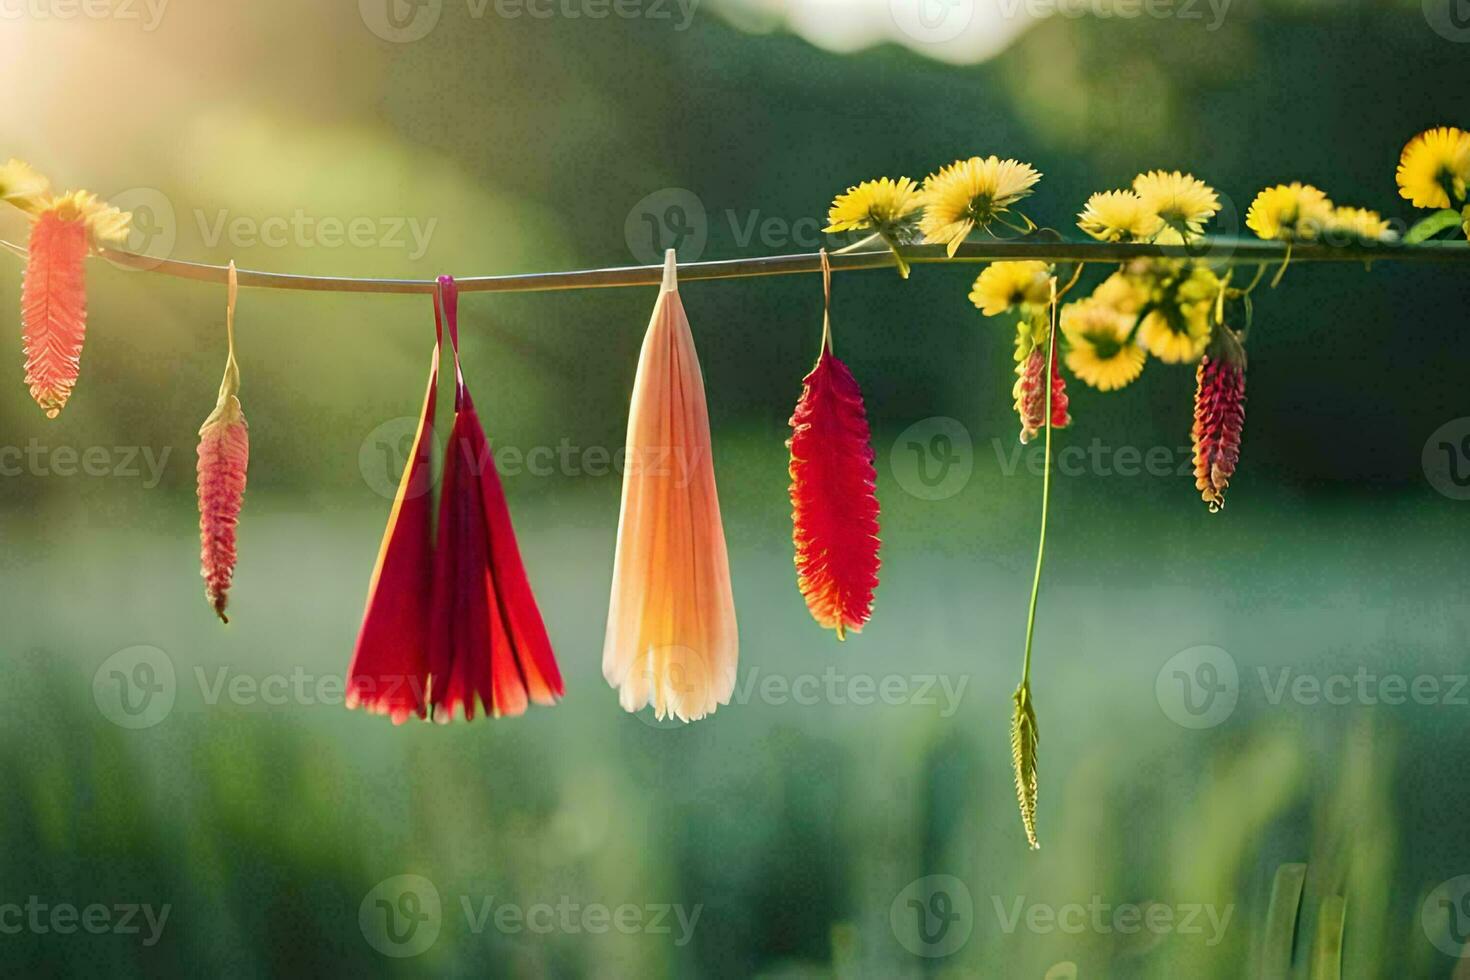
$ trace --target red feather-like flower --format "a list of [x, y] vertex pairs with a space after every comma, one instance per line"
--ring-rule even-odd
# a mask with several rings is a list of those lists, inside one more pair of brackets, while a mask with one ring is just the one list
[[240, 380], [231, 354], [215, 409], [200, 428], [197, 452], [197, 492], [200, 515], [201, 551], [201, 574], [205, 581], [205, 597], [223, 622], [229, 622], [225, 611], [237, 556], [236, 531], [246, 485], [249, 453], [248, 427], [237, 394]]
[[[457, 377], [455, 421], [446, 449], [432, 592], [432, 629], [428, 651], [430, 702], [435, 719], [448, 722], [461, 710], [466, 720], [474, 719], [477, 701], [486, 713], [497, 717], [524, 713], [529, 703], [553, 704], [565, 691], [545, 627], [525, 572], [503, 491], [483, 429], [462, 378]], [[457, 290], [451, 277], [440, 277], [443, 311], [452, 342], [457, 345]]]
[[[1016, 368], [1018, 378], [1013, 389], [1014, 405], [1021, 422], [1020, 442], [1029, 443], [1046, 425], [1044, 390], [1045, 386], [1046, 364], [1043, 345], [1037, 345]], [[1059, 369], [1055, 351], [1052, 351], [1052, 393], [1051, 404], [1053, 429], [1070, 426], [1069, 400], [1065, 390], [1065, 380]]]
[[424, 718], [428, 680], [428, 638], [430, 633], [433, 577], [432, 544], [432, 428], [435, 410], [439, 355], [436, 347], [420, 419], [384, 534], [370, 583], [365, 612], [346, 680], [346, 703], [349, 708], [359, 707], [388, 716], [398, 725], [412, 715]]
[[49, 418], [56, 418], [66, 403], [77, 379], [85, 334], [87, 307], [83, 263], [89, 248], [89, 232], [84, 218], [66, 218], [53, 209], [39, 214], [31, 230], [28, 257], [22, 293], [22, 318], [26, 379], [31, 395]]
[[1216, 336], [1197, 367], [1197, 385], [1192, 432], [1196, 485], [1212, 514], [1224, 507], [1224, 494], [1238, 462], [1244, 415], [1246, 358], [1238, 338], [1227, 326], [1216, 327]]
[[789, 440], [793, 534], [798, 586], [814, 619], [822, 626], [834, 630], [840, 641], [848, 631], [858, 632], [869, 619], [880, 566], [874, 459], [861, 391], [848, 368], [825, 343], [816, 365], [803, 381], [803, 391], [790, 421], [794, 433]]

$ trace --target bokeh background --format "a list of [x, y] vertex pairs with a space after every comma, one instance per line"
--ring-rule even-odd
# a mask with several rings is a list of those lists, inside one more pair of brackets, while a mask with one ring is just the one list
[[[623, 714], [598, 669], [620, 486], [611, 468], [654, 289], [465, 297], [465, 370], [496, 445], [525, 556], [569, 685], [563, 705], [508, 721], [402, 726], [342, 709], [340, 688], [433, 336], [427, 298], [245, 290], [239, 304], [239, 356], [253, 453], [229, 627], [212, 619], [198, 581], [193, 449], [223, 368], [223, 289], [93, 263], [82, 381], [61, 418], [48, 422], [26, 396], [15, 315], [0, 394], [0, 570], [0, 907], [0, 959], [25, 975], [841, 976], [1152, 977], [1325, 976], [1339, 935], [1343, 976], [1466, 976], [1470, 872], [1465, 513], [1437, 444], [1470, 435], [1464, 266], [1297, 266], [1256, 304], [1244, 454], [1226, 513], [1209, 516], [1185, 475], [1194, 372], [1157, 363], [1121, 394], [1074, 387], [1069, 445], [1096, 452], [1058, 475], [1033, 681], [1041, 728], [1041, 851], [1026, 852], [1012, 794], [1007, 735], [1034, 553], [1040, 479], [1015, 445], [1009, 323], [982, 319], [965, 299], [974, 265], [841, 274], [833, 286], [836, 343], [865, 389], [878, 461], [885, 567], [871, 627], [841, 646], [811, 623], [792, 581], [785, 424], [819, 342], [821, 291], [813, 276], [689, 284], [682, 291], [703, 361], [742, 637], [738, 701], [688, 728]], [[1021, 157], [1045, 173], [1028, 213], [1067, 234], [1085, 197], [1154, 167], [1189, 169], [1221, 190], [1230, 232], [1259, 188], [1293, 178], [1409, 221], [1392, 179], [1399, 147], [1421, 128], [1469, 123], [1470, 36], [1455, 0], [1050, 5], [1019, 0], [619, 2], [97, 4], [35, 0], [0, 19], [5, 153], [138, 212], [136, 247], [152, 254], [299, 273], [428, 278], [638, 264], [674, 244], [688, 260], [814, 251], [831, 195], [864, 177], [924, 173], [971, 153]], [[26, 904], [170, 907], [161, 931], [61, 930]], [[571, 909], [543, 931], [515, 918], [540, 904]], [[583, 916], [624, 906], [640, 910], [625, 930]], [[21, 264], [7, 258], [0, 293], [17, 306]], [[0, 214], [4, 238], [24, 240], [23, 219]]]

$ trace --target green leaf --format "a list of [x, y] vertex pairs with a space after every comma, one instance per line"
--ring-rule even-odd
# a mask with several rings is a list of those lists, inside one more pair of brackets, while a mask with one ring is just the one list
[[1300, 902], [1307, 865], [1298, 863], [1279, 865], [1274, 879], [1267, 913], [1260, 976], [1264, 980], [1286, 980], [1291, 974], [1293, 948]]
[[1312, 957], [1311, 980], [1340, 980], [1343, 936], [1345, 921], [1346, 902], [1344, 896], [1332, 895], [1323, 899], [1319, 908], [1317, 929]]
[[1420, 243], [1445, 230], [1460, 226], [1463, 220], [1461, 213], [1454, 209], [1444, 209], [1435, 212], [1422, 219], [1409, 229], [1403, 240], [1407, 244]]

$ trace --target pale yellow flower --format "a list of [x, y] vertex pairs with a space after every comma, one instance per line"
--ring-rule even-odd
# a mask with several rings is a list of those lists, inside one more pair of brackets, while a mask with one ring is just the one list
[[1335, 207], [1328, 221], [1328, 231], [1340, 235], [1350, 236], [1367, 241], [1393, 241], [1399, 236], [1390, 228], [1390, 223], [1373, 210], [1351, 207]]
[[1198, 360], [1209, 342], [1213, 309], [1220, 290], [1219, 278], [1205, 266], [1196, 266], [1184, 282], [1172, 288], [1156, 309], [1147, 314], [1139, 328], [1139, 341], [1155, 356], [1167, 363], [1186, 363]]
[[1247, 212], [1246, 225], [1262, 239], [1289, 240], [1313, 240], [1329, 225], [1333, 215], [1333, 204], [1322, 191], [1311, 185], [1294, 182], [1289, 185], [1278, 185], [1262, 190], [1253, 201]]
[[1136, 316], [1148, 299], [1149, 290], [1147, 285], [1134, 276], [1119, 272], [1114, 272], [1093, 291], [1090, 298], [1131, 316]]
[[1078, 226], [1090, 236], [1101, 241], [1120, 242], [1151, 241], [1163, 227], [1163, 221], [1155, 211], [1145, 205], [1143, 201], [1135, 192], [1128, 190], [1117, 190], [1092, 194], [1079, 218]]
[[36, 213], [49, 193], [50, 187], [49, 180], [35, 171], [28, 163], [15, 159], [11, 159], [0, 168], [0, 199], [30, 213]]
[[1103, 302], [1090, 298], [1064, 306], [1060, 315], [1060, 327], [1070, 346], [1065, 359], [1069, 369], [1084, 382], [1101, 391], [1115, 390], [1124, 387], [1140, 375], [1146, 359], [1146, 352], [1129, 339], [1133, 324], [1132, 317]]
[[1218, 196], [1211, 187], [1193, 176], [1179, 172], [1152, 171], [1135, 176], [1133, 187], [1145, 207], [1159, 216], [1163, 225], [1154, 240], [1162, 244], [1183, 244], [1202, 235], [1204, 224], [1220, 210]]
[[41, 211], [54, 212], [60, 219], [71, 221], [78, 220], [85, 221], [94, 247], [104, 243], [119, 243], [126, 239], [132, 215], [102, 201], [95, 195], [86, 191], [71, 191], [48, 199], [41, 206]]
[[1015, 307], [1030, 311], [1045, 307], [1050, 302], [1050, 284], [1051, 268], [1047, 263], [1039, 261], [1002, 261], [989, 264], [976, 278], [969, 296], [970, 300], [986, 316], [1000, 315]]
[[1440, 127], [1416, 135], [1403, 149], [1396, 173], [1396, 179], [1401, 196], [1417, 207], [1442, 209], [1451, 207], [1450, 192], [1460, 201], [1465, 201], [1470, 173], [1470, 134], [1454, 127]]
[[854, 230], [875, 230], [897, 238], [906, 218], [918, 211], [923, 203], [921, 192], [916, 182], [904, 176], [895, 181], [885, 177], [877, 180], [864, 181], [836, 197], [829, 210], [829, 224], [823, 231], [830, 233]]
[[1041, 175], [1029, 165], [1013, 159], [1002, 160], [995, 156], [986, 158], [974, 157], [956, 162], [925, 178], [923, 189], [925, 210], [919, 226], [928, 242], [945, 244], [951, 257], [975, 227], [984, 228], [1018, 201], [1029, 195]]

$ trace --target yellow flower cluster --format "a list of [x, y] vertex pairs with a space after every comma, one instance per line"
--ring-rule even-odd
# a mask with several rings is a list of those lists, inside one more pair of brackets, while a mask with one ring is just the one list
[[53, 213], [63, 220], [85, 222], [94, 247], [107, 243], [121, 243], [127, 236], [132, 215], [109, 205], [88, 191], [71, 191], [58, 195], [52, 195], [50, 181], [23, 161], [12, 159], [0, 167], [0, 199], [20, 209], [34, 218], [44, 213]]
[[1262, 239], [1291, 242], [1324, 239], [1330, 244], [1345, 244], [1351, 240], [1388, 241], [1397, 237], [1387, 222], [1376, 211], [1353, 207], [1337, 207], [1320, 189], [1308, 184], [1294, 182], [1264, 189], [1254, 199], [1247, 212], [1246, 225]]
[[[920, 236], [928, 243], [945, 245], [951, 258], [973, 230], [988, 230], [995, 221], [1024, 233], [1035, 226], [1023, 215], [1018, 215], [1022, 227], [1011, 226], [1006, 219], [1017, 202], [1030, 195], [1041, 176], [1032, 166], [1017, 160], [978, 156], [956, 161], [927, 176], [921, 185], [906, 177], [862, 181], [836, 197], [829, 209], [827, 233], [871, 230], [893, 246], [909, 243]], [[900, 270], [907, 273], [900, 256]]]
[[1205, 225], [1220, 209], [1218, 194], [1208, 185], [1191, 175], [1179, 172], [1152, 171], [1136, 176], [1130, 190], [1115, 190], [1093, 194], [1079, 216], [1078, 226], [1092, 238], [1110, 242], [1153, 242], [1161, 244], [1183, 244], [1201, 237]]

